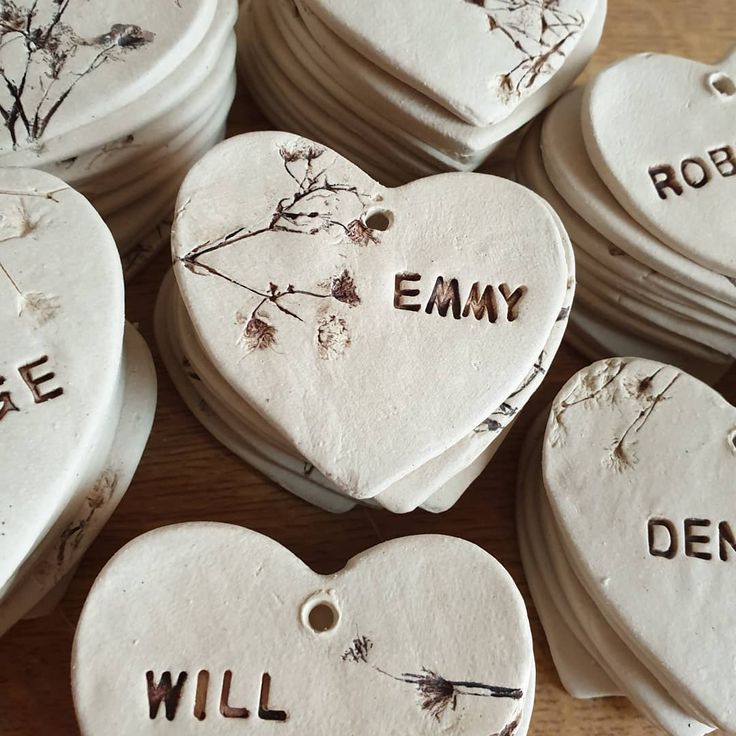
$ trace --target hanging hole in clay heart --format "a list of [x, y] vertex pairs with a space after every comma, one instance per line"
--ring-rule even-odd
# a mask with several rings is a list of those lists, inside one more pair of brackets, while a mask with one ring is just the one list
[[317, 634], [324, 634], [333, 630], [337, 627], [340, 618], [340, 614], [334, 601], [323, 593], [310, 598], [304, 606], [302, 610], [302, 621], [311, 631]]
[[736, 429], [735, 429], [730, 433], [729, 438], [729, 443], [733, 451], [736, 452]]
[[383, 232], [389, 229], [393, 222], [393, 214], [387, 210], [376, 209], [368, 212], [365, 219], [365, 225], [370, 229]]
[[736, 96], [736, 84], [732, 78], [726, 74], [718, 72], [709, 76], [708, 81], [709, 85], [722, 97], [731, 98]]

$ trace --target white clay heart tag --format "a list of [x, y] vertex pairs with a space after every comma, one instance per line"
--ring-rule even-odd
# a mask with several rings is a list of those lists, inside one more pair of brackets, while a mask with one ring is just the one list
[[369, 498], [464, 438], [521, 385], [544, 348], [563, 304], [568, 277], [561, 232], [542, 199], [513, 183], [485, 175], [455, 174], [427, 178], [395, 190], [383, 188], [334, 152], [286, 133], [254, 133], [229, 140], [212, 151], [193, 169], [182, 188], [173, 235], [175, 271], [183, 299], [202, 346], [225, 380], [272, 428], [288, 438], [302, 455], [345, 493], [356, 498]]
[[736, 683], [732, 675], [736, 636], [732, 623], [732, 567], [736, 562], [734, 483], [736, 476], [736, 409], [706, 385], [672, 367], [644, 360], [615, 358], [595, 364], [571, 379], [555, 400], [547, 428], [544, 453], [544, 477], [549, 499], [568, 555], [580, 579], [606, 619], [677, 702], [704, 722], [733, 733], [736, 729]]
[[736, 278], [736, 211], [732, 206], [736, 185], [736, 57], [736, 52], [719, 65], [711, 66], [678, 57], [650, 54], [631, 57], [605, 70], [587, 88], [583, 105], [582, 119], [587, 150], [596, 169], [612, 193], [632, 217], [675, 250], [718, 274]]
[[[552, 4], [535, 0], [453, 0], [449, 1], [404, 0], [400, 3], [383, 0], [367, 3], [356, 0], [305, 0], [305, 4], [338, 34], [374, 63], [473, 125], [484, 126], [501, 122], [525, 99], [540, 89], [562, 66], [581, 39], [596, 10], [597, 0], [560, 0]], [[436, 52], [440, 48], [453, 49], [451, 60]]]
[[[167, 77], [199, 45], [212, 22], [217, 0], [158, 0], [155, 4], [145, 0], [96, 0], [92, 2], [76, 0], [19, 0], [2, 6], [0, 29], [0, 63], [3, 79], [0, 103], [5, 111], [0, 129], [0, 152], [29, 148], [41, 149], [56, 137], [74, 130], [95, 119], [102, 119], [132, 103]], [[17, 54], [17, 46], [28, 48], [28, 54]]]
[[490, 555], [468, 542], [443, 536], [422, 536], [387, 542], [351, 560], [343, 571], [327, 577], [316, 574], [280, 545], [254, 532], [230, 525], [198, 523], [163, 528], [135, 540], [113, 558], [95, 583], [81, 616], [73, 650], [73, 694], [82, 735], [91, 736], [104, 732], [122, 736], [217, 734], [252, 732], [376, 734], [435, 734], [444, 732], [474, 736], [525, 734], [533, 704], [534, 667], [531, 636], [523, 601], [510, 576]]
[[122, 273], [115, 243], [101, 219], [85, 199], [54, 177], [37, 171], [0, 169], [0, 404], [0, 434], [2, 486], [0, 497], [0, 592], [61, 515], [99, 453], [106, 453], [103, 438], [113, 439], [108, 419], [121, 400], [120, 369], [124, 326]]

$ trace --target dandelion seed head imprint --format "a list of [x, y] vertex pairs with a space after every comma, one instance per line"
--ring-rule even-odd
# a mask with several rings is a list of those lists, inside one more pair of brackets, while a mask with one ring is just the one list
[[368, 663], [369, 655], [374, 646], [372, 641], [366, 637], [362, 636], [353, 640], [352, 645], [346, 650], [342, 656], [342, 660], [345, 661]]
[[326, 360], [331, 360], [341, 357], [351, 345], [351, 336], [345, 319], [332, 314], [327, 314], [318, 321], [317, 336], [318, 354], [321, 359]]
[[48, 296], [38, 292], [24, 293], [20, 299], [20, 315], [29, 314], [39, 326], [43, 325], [54, 319], [57, 315], [60, 309], [60, 300], [56, 297]]
[[258, 317], [251, 317], [246, 323], [241, 339], [243, 343], [248, 351], [255, 351], [268, 349], [274, 347], [277, 343], [277, 329]]
[[366, 246], [380, 243], [380, 239], [375, 231], [367, 226], [362, 220], [357, 219], [350, 222], [346, 228], [346, 234], [349, 241], [359, 246]]
[[333, 277], [331, 287], [331, 296], [338, 301], [346, 304], [351, 307], [355, 307], [361, 303], [360, 297], [358, 296], [354, 280], [349, 271], [345, 268], [340, 276]]

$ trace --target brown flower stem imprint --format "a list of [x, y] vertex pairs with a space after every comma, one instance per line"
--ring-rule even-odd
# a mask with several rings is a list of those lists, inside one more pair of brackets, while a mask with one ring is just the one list
[[[345, 197], [354, 199], [362, 212], [369, 198], [355, 187], [330, 182], [328, 176], [329, 165], [318, 169], [316, 163], [326, 151], [308, 142], [278, 149], [284, 169], [297, 188], [295, 192], [279, 200], [266, 226], [251, 231], [245, 227], [239, 228], [218, 239], [197, 246], [184, 256], [177, 259], [191, 273], [219, 278], [261, 299], [246, 319], [239, 313], [237, 322], [245, 324], [243, 340], [249, 349], [266, 349], [276, 344], [276, 329], [261, 311], [266, 304], [271, 304], [284, 314], [299, 321], [305, 322], [295, 311], [284, 306], [283, 301], [301, 297], [322, 300], [334, 299], [351, 307], [357, 306], [361, 302], [352, 276], [347, 269], [318, 285], [324, 292], [306, 288], [298, 288], [290, 283], [285, 289], [272, 282], [265, 288], [259, 288], [242, 282], [203, 259], [209, 255], [268, 233], [286, 233], [313, 236], [319, 233], [337, 230], [355, 245], [366, 245], [379, 242], [377, 236], [358, 217], [346, 224], [337, 219], [331, 210], [331, 201]], [[341, 339], [341, 349], [349, 344], [349, 337], [346, 333]], [[323, 357], [334, 354], [334, 342], [330, 344]], [[325, 333], [325, 325], [319, 328]]]
[[488, 16], [489, 31], [504, 34], [524, 58], [501, 78], [501, 88], [508, 93], [521, 94], [523, 90], [531, 88], [545, 72], [550, 61], [556, 56], [565, 56], [565, 45], [583, 30], [586, 21], [582, 14], [561, 11], [556, 0], [464, 0], [469, 4], [483, 8]]
[[[52, 6], [50, 10], [42, 5], [41, 0], [34, 0], [28, 8], [15, 0], [4, 0], [0, 6], [0, 47], [4, 47], [15, 41], [22, 43], [25, 49], [25, 61], [22, 73], [13, 78], [4, 67], [0, 67], [0, 78], [9, 96], [9, 102], [0, 103], [0, 114], [15, 149], [20, 144], [19, 131], [24, 132], [29, 142], [37, 142], [43, 137], [51, 121], [82, 80], [111, 60], [119, 60], [127, 53], [153, 42], [154, 34], [134, 24], [115, 23], [105, 33], [90, 39], [82, 37], [63, 19], [73, 0], [52, 0], [43, 4]], [[79, 56], [79, 50], [85, 47], [97, 49], [97, 53], [80, 68], [73, 68], [72, 64]], [[28, 109], [27, 93], [39, 87], [44, 90], [33, 110]], [[41, 70], [35, 71], [35, 64], [43, 65]]]
[[373, 646], [372, 641], [366, 637], [360, 637], [353, 640], [352, 645], [342, 656], [343, 661], [367, 664], [379, 673], [396, 681], [415, 686], [422, 699], [422, 710], [428, 711], [435, 720], [440, 720], [447, 710], [456, 710], [458, 697], [463, 696], [499, 698], [519, 700], [523, 697], [522, 689], [490, 685], [475, 681], [449, 680], [426, 668], [422, 668], [421, 674], [404, 673], [399, 676], [391, 674], [369, 662], [369, 656]]
[[[314, 162], [324, 154], [325, 150], [312, 145], [279, 149], [285, 171], [297, 186], [297, 191], [290, 196], [284, 197], [277, 203], [268, 225], [255, 230], [249, 230], [245, 227], [239, 228], [222, 237], [196, 247], [180, 260], [191, 270], [200, 265], [202, 257], [269, 232], [279, 232], [313, 235], [337, 227], [349, 236], [351, 227], [356, 221], [347, 224], [337, 221], [329, 211], [325, 211], [317, 205], [323, 205], [328, 197], [344, 193], [354, 197], [364, 206], [370, 195], [360, 193], [356, 187], [331, 183], [327, 176], [329, 165], [315, 172]], [[301, 176], [291, 166], [298, 162], [303, 162], [304, 170]], [[313, 203], [316, 209], [308, 208], [303, 205]]]
[[641, 380], [638, 385], [637, 398], [644, 398], [646, 405], [640, 410], [639, 414], [615, 443], [611, 451], [611, 462], [618, 468], [630, 467], [635, 463], [626, 447], [629, 436], [632, 432], [636, 434], [642, 430], [651, 417], [654, 411], [661, 402], [667, 399], [667, 394], [679, 379], [681, 374], [675, 375], [665, 388], [654, 395], [647, 393], [657, 377], [665, 368], [661, 368], [651, 375]]

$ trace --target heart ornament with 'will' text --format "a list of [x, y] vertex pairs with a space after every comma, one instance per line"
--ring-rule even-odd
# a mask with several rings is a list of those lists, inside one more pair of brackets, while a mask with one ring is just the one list
[[736, 729], [736, 682], [732, 676], [736, 639], [731, 612], [734, 604], [733, 567], [736, 563], [736, 509], [734, 481], [736, 477], [736, 409], [711, 388], [676, 368], [645, 360], [616, 358], [597, 363], [578, 374], [563, 389], [554, 403], [546, 431], [543, 466], [546, 489], [568, 558], [606, 620], [677, 702], [685, 703], [698, 720], [733, 734]]
[[341, 573], [320, 576], [278, 543], [240, 527], [210, 523], [194, 523], [159, 529], [135, 540], [113, 558], [95, 583], [80, 619], [73, 651], [73, 694], [83, 736], [107, 733], [122, 736], [258, 733], [310, 734], [327, 733], [402, 735], [452, 733], [468, 736], [525, 736], [533, 706], [535, 677], [531, 635], [523, 599], [509, 575], [490, 555], [469, 542], [442, 536], [421, 536], [387, 542], [352, 559]]
[[582, 109], [583, 130], [588, 154], [599, 176], [631, 217], [674, 250], [717, 274], [736, 278], [736, 211], [732, 205], [736, 189], [736, 51], [721, 63], [713, 66], [674, 56], [646, 54], [630, 57], [604, 70], [586, 89]]
[[341, 156], [316, 144], [286, 133], [254, 133], [228, 140], [212, 151], [191, 171], [181, 190], [173, 233], [175, 272], [184, 304], [204, 350], [226, 382], [253, 409], [264, 427], [280, 434], [341, 491], [355, 498], [370, 498], [468, 436], [522, 384], [544, 348], [563, 305], [568, 277], [562, 233], [544, 201], [514, 182], [479, 174], [449, 174], [423, 179], [397, 189], [383, 188]]
[[[486, 126], [501, 122], [512, 113], [521, 102], [537, 91], [557, 73], [582, 39], [597, 10], [598, 0], [562, 0], [552, 3], [534, 0], [440, 0], [429, 3], [424, 0], [405, 0], [400, 3], [383, 0], [367, 3], [356, 0], [304, 0], [304, 4], [337, 34], [372, 62], [432, 99], [471, 125]], [[437, 49], [451, 49], [450, 58]]]
[[107, 455], [117, 423], [108, 421], [121, 401], [120, 369], [124, 327], [124, 297], [120, 262], [112, 235], [87, 200], [54, 177], [34, 170], [0, 169], [0, 431], [0, 525], [0, 596], [40, 541], [45, 538], [95, 464], [95, 458]]

